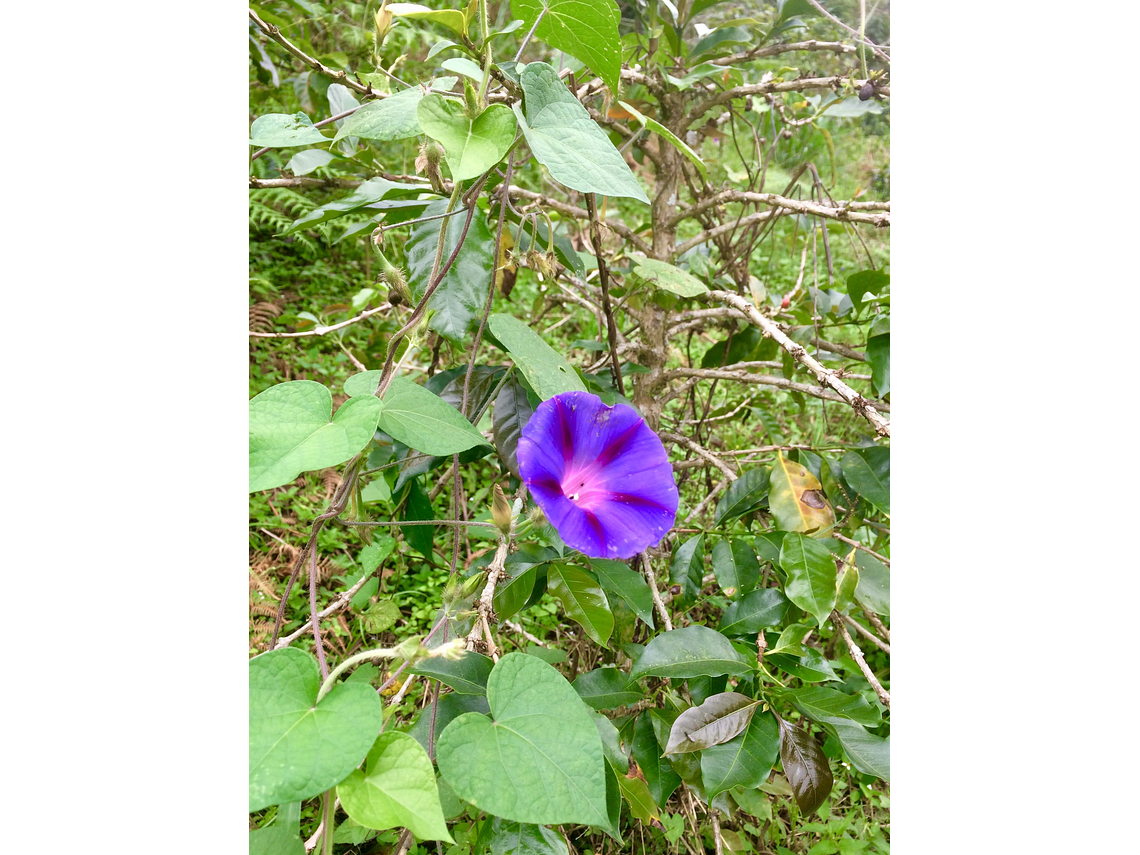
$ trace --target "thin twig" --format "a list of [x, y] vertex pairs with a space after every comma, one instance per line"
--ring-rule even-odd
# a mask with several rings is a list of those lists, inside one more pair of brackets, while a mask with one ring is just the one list
[[890, 695], [884, 688], [865, 661], [864, 654], [851, 637], [846, 628], [843, 620], [837, 611], [832, 611], [831, 618], [833, 624], [843, 639], [852, 657], [867, 680], [875, 691], [879, 699], [888, 710], [890, 710]]
[[890, 568], [890, 560], [884, 556], [870, 549], [859, 542], [837, 533], [832, 533], [834, 538], [854, 547], [871, 555]]

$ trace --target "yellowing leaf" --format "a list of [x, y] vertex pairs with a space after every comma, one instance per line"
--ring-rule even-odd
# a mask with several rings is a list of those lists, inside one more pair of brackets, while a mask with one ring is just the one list
[[823, 493], [821, 482], [802, 464], [788, 460], [779, 453], [772, 468], [769, 490], [769, 505], [780, 529], [787, 531], [823, 533], [835, 523], [835, 514]]

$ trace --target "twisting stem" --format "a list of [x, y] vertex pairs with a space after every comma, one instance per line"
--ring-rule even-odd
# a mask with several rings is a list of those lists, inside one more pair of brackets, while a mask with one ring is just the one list
[[310, 550], [309, 591], [309, 598], [312, 622], [312, 628], [318, 660], [322, 677], [328, 677], [328, 671], [319, 624], [320, 620], [317, 608], [316, 592], [317, 584], [317, 575], [316, 548]]
[[604, 259], [597, 216], [595, 193], [586, 193], [585, 198], [591, 225], [592, 240], [599, 270], [599, 281], [601, 289], [603, 309], [606, 320], [609, 349], [612, 362], [612, 371], [615, 385], [619, 393], [624, 397], [626, 393], [618, 359], [617, 333], [609, 296], [609, 283], [608, 270]]

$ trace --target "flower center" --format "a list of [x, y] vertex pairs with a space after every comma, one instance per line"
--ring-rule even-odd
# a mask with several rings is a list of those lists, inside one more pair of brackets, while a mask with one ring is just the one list
[[599, 483], [599, 477], [601, 468], [595, 460], [584, 466], [571, 468], [566, 471], [560, 486], [564, 496], [581, 508], [589, 510], [609, 498], [611, 492]]

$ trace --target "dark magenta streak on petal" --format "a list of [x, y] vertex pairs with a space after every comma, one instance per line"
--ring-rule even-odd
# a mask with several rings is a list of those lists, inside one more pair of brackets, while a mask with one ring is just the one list
[[642, 427], [649, 428], [639, 421], [631, 425], [620, 434], [608, 439], [597, 459], [597, 465], [603, 467], [609, 464], [622, 450], [629, 440], [635, 436]]
[[677, 508], [670, 508], [663, 504], [649, 497], [630, 493], [620, 493], [616, 492], [611, 494], [611, 500], [621, 502], [628, 505], [635, 505], [648, 510], [658, 510], [665, 513], [675, 514]]
[[557, 411], [552, 415], [560, 430], [562, 451], [566, 467], [574, 457], [574, 447], [570, 422], [571, 415], [566, 412], [563, 402], [556, 396], [553, 400]]
[[598, 517], [591, 511], [585, 509], [584, 513], [589, 524], [596, 536], [598, 544], [603, 554], [605, 553], [606, 545], [606, 540], [604, 531]]

